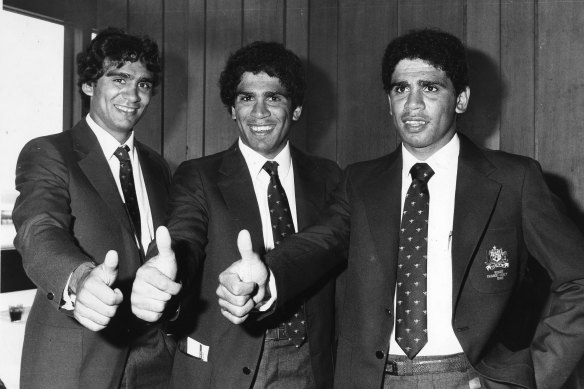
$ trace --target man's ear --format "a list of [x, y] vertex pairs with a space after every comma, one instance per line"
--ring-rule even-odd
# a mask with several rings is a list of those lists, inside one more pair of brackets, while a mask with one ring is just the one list
[[387, 96], [389, 104], [389, 112], [390, 116], [393, 116], [392, 111], [392, 104], [391, 99], [389, 94], [387, 94]]
[[93, 96], [93, 90], [94, 92], [93, 84], [89, 83], [85, 83], [83, 84], [82, 85], [82, 91], [88, 96]]
[[231, 108], [231, 116], [232, 120], [236, 120], [236, 118], [235, 109], [233, 105]]
[[461, 91], [457, 98], [456, 107], [455, 109], [456, 113], [460, 114], [465, 112], [468, 106], [468, 104], [470, 96], [470, 89], [468, 86], [462, 91]]
[[299, 106], [294, 109], [292, 119], [295, 121], [299, 120], [299, 119], [301, 115], [302, 110], [302, 106]]

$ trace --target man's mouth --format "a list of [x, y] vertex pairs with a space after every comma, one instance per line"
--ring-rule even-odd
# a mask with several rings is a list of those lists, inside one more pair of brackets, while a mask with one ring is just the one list
[[404, 124], [408, 125], [407, 126], [415, 128], [424, 126], [425, 125], [429, 122], [420, 118], [406, 118], [402, 120]]
[[123, 112], [130, 114], [134, 114], [139, 110], [136, 108], [131, 108], [126, 106], [118, 105], [114, 105], [117, 109]]
[[249, 125], [249, 127], [254, 133], [261, 134], [267, 133], [273, 130], [276, 127], [273, 125]]

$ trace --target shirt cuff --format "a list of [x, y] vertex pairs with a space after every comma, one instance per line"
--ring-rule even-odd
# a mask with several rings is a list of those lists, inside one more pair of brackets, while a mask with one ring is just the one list
[[60, 309], [72, 311], [75, 307], [76, 295], [80, 280], [88, 273], [96, 267], [96, 264], [92, 262], [85, 262], [77, 267], [70, 275], [65, 286], [62, 296]]

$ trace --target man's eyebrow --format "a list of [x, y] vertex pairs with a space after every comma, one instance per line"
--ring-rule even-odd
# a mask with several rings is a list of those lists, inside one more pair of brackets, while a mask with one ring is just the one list
[[439, 80], [419, 80], [418, 83], [418, 85], [423, 86], [430, 86], [437, 85], [439, 86], [446, 87], [446, 85], [443, 81]]
[[410, 84], [406, 81], [394, 81], [396, 82], [392, 82], [390, 85], [391, 88], [398, 87], [408, 86]]
[[[117, 69], [111, 69], [105, 73], [105, 76], [110, 77], [120, 77], [126, 79], [132, 79], [135, 77], [134, 76], [128, 73], [120, 71]], [[138, 79], [138, 82], [144, 82], [153, 83], [153, 78], [152, 78], [148, 76], [145, 76]]]
[[108, 70], [105, 74], [105, 76], [112, 77], [120, 77], [127, 78], [127, 79], [131, 78], [130, 74], [120, 71], [117, 69], [110, 69], [112, 70]]
[[266, 91], [264, 94], [264, 96], [266, 96], [270, 97], [275, 95], [279, 95], [284, 97], [288, 97], [289, 96], [286, 92], [282, 90], [283, 91]]

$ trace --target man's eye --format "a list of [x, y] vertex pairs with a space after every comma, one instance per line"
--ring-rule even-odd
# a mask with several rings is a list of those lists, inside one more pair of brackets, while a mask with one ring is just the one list
[[425, 87], [426, 91], [430, 92], [434, 92], [438, 91], [438, 88], [436, 86], [432, 85], [428, 85]]
[[138, 84], [140, 88], [146, 90], [146, 91], [150, 91], [152, 88], [152, 84], [147, 82], [141, 82]]
[[252, 100], [252, 97], [248, 95], [241, 95], [237, 97], [239, 101], [247, 102]]
[[112, 80], [114, 81], [112, 82], [119, 84], [125, 84], [125, 79], [121, 78], [116, 78]]
[[268, 97], [268, 101], [277, 102], [278, 102], [282, 100], [281, 96], [277, 95], [273, 95], [273, 96]]
[[403, 86], [398, 86], [394, 87], [394, 93], [400, 94], [405, 92], [407, 89], [407, 87]]

